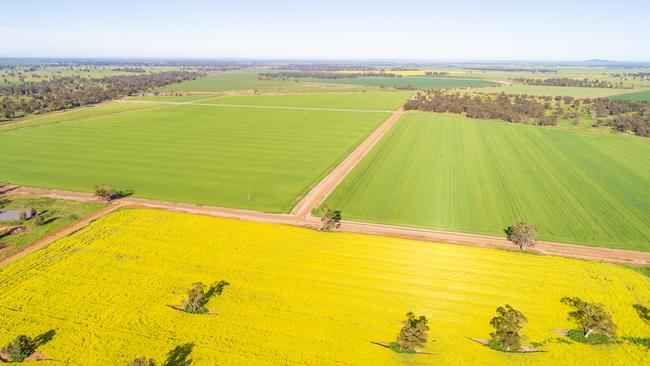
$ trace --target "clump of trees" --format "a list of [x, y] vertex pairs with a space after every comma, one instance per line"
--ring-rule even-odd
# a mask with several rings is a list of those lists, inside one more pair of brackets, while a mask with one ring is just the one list
[[407, 319], [405, 320], [395, 343], [397, 347], [390, 347], [399, 352], [414, 353], [419, 349], [424, 347], [428, 339], [428, 333], [429, 329], [428, 325], [428, 321], [424, 315], [418, 316], [417, 318], [413, 312], [407, 312]]
[[166, 71], [157, 73], [144, 73], [136, 75], [124, 75], [108, 76], [100, 78], [90, 78], [78, 76], [54, 77], [50, 79], [37, 82], [23, 82], [17, 85], [11, 85], [0, 88], [0, 116], [9, 119], [21, 114], [41, 113], [78, 107], [140, 93], [150, 89], [197, 78], [205, 74], [194, 71]]
[[490, 333], [490, 339], [487, 346], [497, 350], [509, 352], [515, 352], [521, 350], [521, 338], [522, 340], [521, 330], [527, 321], [523, 314], [509, 305], [501, 306], [496, 309], [497, 316], [491, 319], [490, 324], [494, 329], [494, 332]]
[[535, 245], [537, 238], [537, 230], [535, 225], [532, 225], [522, 221], [518, 221], [513, 225], [508, 227], [504, 230], [506, 234], [507, 239], [519, 247], [521, 251], [525, 251], [526, 249]]
[[282, 79], [286, 80], [291, 79], [304, 78], [327, 79], [342, 79], [347, 78], [370, 77], [376, 76], [385, 77], [401, 77], [401, 75], [382, 70], [378, 71], [368, 71], [349, 73], [340, 72], [322, 71], [301, 70], [297, 71], [283, 71], [262, 73], [258, 74], [258, 79], [263, 80]]
[[515, 82], [527, 85], [546, 86], [575, 87], [605, 88], [625, 88], [622, 81], [616, 84], [603, 80], [591, 80], [587, 78], [582, 79], [560, 78], [549, 78], [543, 79], [525, 78], [517, 78], [511, 79]]
[[470, 118], [485, 119], [497, 119], [515, 123], [529, 123], [541, 126], [556, 125], [560, 119], [579, 121], [582, 118], [591, 118], [596, 126], [609, 126], [616, 130], [624, 132], [630, 131], [640, 136], [650, 137], [650, 103], [622, 100], [611, 100], [606, 98], [584, 99], [578, 99], [568, 96], [535, 96], [523, 94], [463, 94], [440, 90], [421, 90], [404, 105], [404, 109], [443, 113], [461, 113]]
[[339, 210], [332, 210], [329, 206], [325, 205], [322, 209], [321, 223], [320, 228], [321, 231], [331, 231], [339, 228], [341, 224], [342, 216], [342, 212]]
[[488, 95], [474, 95], [455, 93], [448, 93], [438, 90], [421, 91], [404, 105], [405, 110], [419, 110], [443, 113], [465, 113], [469, 118], [488, 119], [499, 119], [511, 122], [525, 122], [533, 119], [539, 124], [556, 124], [558, 121], [546, 120], [546, 110], [542, 104], [532, 96], [500, 94], [495, 97]]
[[569, 331], [568, 337], [581, 342], [595, 344], [608, 342], [610, 338], [615, 337], [617, 327], [610, 315], [602, 304], [587, 302], [577, 297], [565, 297], [561, 299], [561, 303], [573, 307], [574, 310], [568, 313], [568, 319], [575, 322], [579, 328], [577, 331]]
[[122, 196], [121, 195], [118, 190], [114, 187], [109, 185], [96, 185], [94, 191], [95, 195], [105, 200], [105, 201], [109, 201], [120, 198]]
[[194, 283], [188, 293], [188, 295], [182, 306], [182, 310], [189, 313], [200, 314], [206, 314], [210, 312], [206, 307], [207, 303], [215, 296], [221, 294], [224, 288], [230, 284], [229, 282], [222, 280], [212, 285], [206, 292], [206, 286], [201, 282]]
[[18, 335], [17, 337], [3, 348], [2, 347], [2, 352], [7, 356], [10, 362], [21, 362], [34, 353], [36, 349], [36, 342], [32, 338], [25, 335]]

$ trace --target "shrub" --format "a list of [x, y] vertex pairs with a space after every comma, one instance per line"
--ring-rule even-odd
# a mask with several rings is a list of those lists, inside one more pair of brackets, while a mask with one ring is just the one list
[[494, 327], [495, 331], [490, 334], [491, 339], [488, 345], [492, 344], [494, 349], [509, 351], [518, 351], [521, 347], [521, 336], [520, 332], [527, 320], [526, 319], [521, 312], [513, 308], [509, 305], [505, 305], [505, 307], [498, 307], [496, 311], [498, 315], [490, 320], [490, 325]]
[[615, 337], [616, 329], [617, 328], [610, 315], [602, 304], [594, 303], [588, 303], [577, 297], [565, 297], [561, 299], [561, 303], [572, 306], [575, 310], [568, 313], [568, 319], [576, 322], [583, 334], [585, 339], [590, 337], [594, 333], [600, 334], [609, 337]]
[[21, 221], [23, 221], [27, 220], [27, 215], [26, 211], [21, 211], [19, 215]]
[[512, 226], [507, 227], [504, 231], [505, 231], [508, 240], [512, 242], [520, 248], [520, 250], [525, 251], [526, 248], [534, 246], [536, 241], [537, 234], [537, 230], [535, 226], [522, 221], [518, 221]]
[[115, 187], [108, 185], [97, 185], [99, 186], [95, 186], [95, 195], [107, 201], [108, 201], [119, 198], [120, 197], [119, 193]]
[[10, 362], [22, 362], [35, 351], [36, 345], [34, 341], [29, 337], [24, 335], [18, 335], [12, 342], [5, 346], [2, 350], [9, 358]]
[[403, 326], [398, 337], [396, 342], [399, 347], [400, 352], [415, 352], [417, 348], [421, 348], [426, 344], [428, 336], [428, 321], [425, 316], [421, 315], [420, 317], [416, 318], [413, 312], [407, 312], [407, 320], [403, 322]]

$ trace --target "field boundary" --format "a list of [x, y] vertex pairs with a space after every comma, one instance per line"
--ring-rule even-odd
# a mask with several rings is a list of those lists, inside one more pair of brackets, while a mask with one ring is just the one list
[[[274, 214], [248, 210], [196, 205], [127, 197], [114, 202], [110, 205], [86, 218], [46, 237], [26, 247], [22, 251], [0, 261], [0, 265], [4, 265], [43, 247], [54, 241], [84, 228], [94, 221], [120, 208], [148, 208], [190, 214], [242, 220], [264, 223], [289, 225], [313, 229], [318, 229], [320, 222], [319, 218], [311, 216], [302, 217], [291, 214]], [[480, 248], [488, 248], [514, 251], [518, 249], [503, 237], [463, 233], [351, 221], [343, 221], [339, 231], [360, 234], [391, 237], [448, 244], [455, 244]], [[567, 243], [541, 241], [527, 251], [537, 254], [642, 267], [650, 267], [650, 252], [606, 248]], [[89, 193], [67, 191], [16, 186], [7, 186], [0, 190], [12, 194], [18, 194], [84, 201], [98, 201], [97, 197]]]

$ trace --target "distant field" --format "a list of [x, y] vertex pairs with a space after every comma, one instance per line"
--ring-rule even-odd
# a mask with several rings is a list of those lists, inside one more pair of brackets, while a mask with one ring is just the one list
[[207, 76], [177, 84], [170, 85], [157, 89], [159, 92], [201, 92], [248, 91], [257, 90], [258, 92], [275, 93], [308, 92], [331, 91], [350, 91], [361, 90], [365, 88], [352, 86], [324, 84], [319, 81], [313, 82], [309, 82], [289, 80], [259, 80], [257, 74], [262, 70], [242, 70], [244, 71], [210, 73]]
[[498, 93], [519, 94], [539, 95], [560, 96], [570, 96], [578, 98], [597, 97], [603, 97], [630, 92], [630, 89], [600, 88], [578, 87], [535, 86], [527, 85], [512, 85], [508, 86], [500, 86], [472, 89], [472, 92]]
[[336, 93], [319, 93], [276, 95], [250, 96], [227, 96], [204, 100], [200, 103], [218, 103], [238, 105], [251, 105], [282, 106], [312, 108], [329, 108], [352, 109], [379, 110], [395, 110], [404, 104], [415, 92], [409, 91], [378, 91], [374, 92]]
[[[0, 144], [5, 152], [0, 158], [3, 180], [18, 184], [84, 191], [91, 191], [96, 184], [110, 184], [122, 189], [134, 190], [136, 196], [168, 200], [277, 212], [288, 211], [301, 196], [390, 114], [378, 113], [177, 105], [157, 105], [123, 102], [59, 116], [38, 120], [37, 127], [25, 128], [19, 124], [9, 125], [0, 130]], [[149, 108], [125, 112], [124, 108], [133, 106]], [[73, 116], [75, 121], [66, 122], [66, 118]], [[123, 113], [110, 113], [111, 108]], [[93, 111], [101, 112], [105, 115], [94, 115]]]
[[[641, 339], [649, 334], [631, 305], [638, 302], [650, 307], [650, 285], [647, 277], [619, 266], [559, 258], [343, 233], [328, 234], [305, 229], [150, 210], [122, 210], [97, 221], [87, 229], [0, 269], [0, 344], [6, 344], [17, 334], [36, 336], [54, 329], [53, 339], [37, 349], [54, 360], [37, 362], [41, 365], [125, 365], [133, 359], [144, 355], [156, 358], [159, 365], [182, 365], [164, 362], [169, 351], [182, 344], [194, 344], [187, 360], [193, 365], [543, 365], [596, 365], [605, 362], [617, 365], [641, 365], [650, 363], [650, 354], [644, 346], [630, 343], [625, 337]], [[604, 304], [618, 325], [619, 344], [591, 346], [561, 340], [551, 330], [574, 327], [565, 317], [569, 309], [558, 301], [568, 295]], [[488, 323], [498, 305], [509, 304], [522, 311], [529, 321], [523, 329], [524, 343], [539, 342], [545, 352], [533, 355], [499, 353], [471, 341], [465, 337], [488, 338], [491, 329]], [[431, 329], [425, 355], [398, 354], [370, 342], [394, 341], [407, 311], [426, 315]], [[189, 315], [167, 306], [180, 304], [192, 282], [200, 281], [210, 284], [223, 279], [232, 283], [207, 305], [217, 315]]]
[[537, 225], [542, 239], [610, 247], [650, 251], [650, 167], [650, 140], [631, 136], [594, 134], [541, 128], [532, 126], [466, 119], [462, 116], [419, 113], [407, 113], [329, 197], [325, 203], [342, 211], [347, 219], [479, 233], [502, 235], [505, 227], [521, 219]]
[[209, 95], [194, 94], [196, 95], [183, 95], [179, 96], [171, 95], [160, 95], [156, 96], [152, 95], [142, 96], [133, 96], [125, 98], [127, 100], [145, 101], [168, 102], [181, 102], [194, 101], [196, 100], [213, 98], [215, 96]]
[[650, 101], [650, 89], [646, 90], [645, 90], [637, 92], [612, 96], [609, 98], [612, 99], [626, 100], [637, 101]]
[[335, 79], [322, 80], [318, 79], [311, 79], [309, 80], [327, 83], [357, 85], [371, 86], [378, 87], [382, 86], [387, 87], [410, 87], [416, 89], [433, 89], [450, 88], [483, 87], [496, 84], [487, 80], [475, 79], [445, 78], [443, 77], [438, 78], [432, 77], [401, 77], [397, 78], [389, 77], [357, 77], [359, 78]]

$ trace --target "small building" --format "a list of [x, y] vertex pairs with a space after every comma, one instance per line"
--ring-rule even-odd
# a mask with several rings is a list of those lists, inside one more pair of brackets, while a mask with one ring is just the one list
[[30, 219], [32, 217], [31, 210], [6, 210], [0, 209], [0, 221], [17, 221], [21, 220], [21, 212], [24, 212], [26, 216], [26, 219]]

